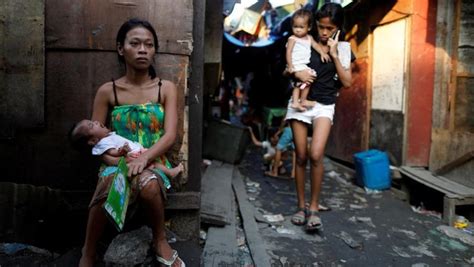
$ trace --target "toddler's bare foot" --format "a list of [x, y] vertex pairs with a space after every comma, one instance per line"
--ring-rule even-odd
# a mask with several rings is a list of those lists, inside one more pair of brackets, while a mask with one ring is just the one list
[[169, 174], [172, 177], [170, 178], [174, 178], [179, 174], [184, 171], [184, 167], [182, 163], [179, 163], [179, 165], [175, 167], [168, 170]]
[[316, 102], [314, 101], [307, 100], [303, 100], [302, 102], [302, 106], [306, 108], [311, 108], [315, 106], [316, 104]]
[[306, 111], [306, 107], [305, 109], [299, 102], [293, 102], [290, 107], [298, 111], [302, 112]]

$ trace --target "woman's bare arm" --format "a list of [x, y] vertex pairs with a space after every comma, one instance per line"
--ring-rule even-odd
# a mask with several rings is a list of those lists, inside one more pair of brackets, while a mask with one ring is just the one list
[[99, 88], [94, 99], [93, 107], [93, 111], [91, 120], [94, 121], [98, 121], [105, 125], [108, 113], [109, 106], [110, 96], [112, 92], [112, 87], [110, 83], [106, 83]]
[[329, 38], [328, 43], [328, 44], [330, 48], [330, 56], [331, 56], [336, 68], [337, 73], [341, 82], [344, 87], [350, 87], [352, 83], [352, 75], [351, 68], [347, 69], [344, 68], [341, 63], [338, 56], [337, 47], [340, 31], [338, 31], [335, 37], [335, 39]]

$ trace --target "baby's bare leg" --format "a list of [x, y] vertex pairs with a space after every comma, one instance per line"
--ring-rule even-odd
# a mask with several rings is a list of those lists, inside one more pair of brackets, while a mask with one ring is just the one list
[[157, 168], [161, 170], [166, 175], [171, 178], [174, 178], [179, 174], [184, 171], [184, 165], [181, 163], [179, 163], [176, 167], [172, 168], [166, 168], [166, 166], [162, 164], [158, 163], [154, 163], [154, 168]]

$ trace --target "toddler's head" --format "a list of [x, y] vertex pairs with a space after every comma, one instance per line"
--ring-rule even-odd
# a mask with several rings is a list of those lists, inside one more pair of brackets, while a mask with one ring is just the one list
[[101, 139], [107, 136], [111, 131], [101, 123], [97, 121], [83, 120], [78, 123], [74, 125], [69, 135], [69, 137], [74, 147], [81, 149], [97, 144]]
[[298, 37], [302, 37], [306, 36], [311, 29], [312, 18], [312, 14], [310, 10], [304, 9], [299, 9], [293, 14], [291, 22], [293, 34]]

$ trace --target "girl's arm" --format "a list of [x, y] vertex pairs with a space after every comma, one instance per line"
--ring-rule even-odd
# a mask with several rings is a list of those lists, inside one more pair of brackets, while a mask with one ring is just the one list
[[330, 48], [330, 52], [329, 53], [336, 67], [336, 70], [338, 75], [341, 82], [344, 87], [350, 87], [352, 83], [352, 77], [351, 68], [350, 68], [346, 70], [342, 65], [339, 59], [337, 49], [338, 40], [340, 32], [341, 31], [338, 31], [334, 39], [330, 38], [329, 37], [328, 44]]
[[292, 73], [294, 67], [292, 63], [292, 51], [294, 47], [295, 43], [296, 42], [294, 38], [291, 38], [294, 36], [290, 36], [288, 39], [287, 43], [286, 52], [286, 58], [288, 69], [289, 72]]
[[158, 157], [165, 154], [176, 141], [178, 113], [177, 115], [177, 90], [175, 85], [169, 81], [162, 81], [162, 94], [165, 117], [164, 122], [164, 135], [151, 147], [139, 156], [128, 163], [129, 171], [128, 175], [130, 176], [138, 174], [142, 172], [148, 164], [154, 161]]

